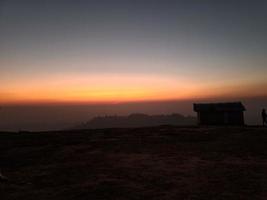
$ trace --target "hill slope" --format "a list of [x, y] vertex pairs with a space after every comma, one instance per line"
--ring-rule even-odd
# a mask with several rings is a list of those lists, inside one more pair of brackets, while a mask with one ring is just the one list
[[15, 199], [25, 200], [64, 199], [158, 199], [197, 199], [201, 200], [212, 199], [265, 199], [267, 195], [267, 129], [261, 128], [183, 128], [164, 126], [160, 127], [124, 129], [82, 130], [60, 132], [26, 133], [0, 133], [0, 165], [2, 172], [9, 180], [8, 182], [0, 182], [0, 192], [2, 200]]

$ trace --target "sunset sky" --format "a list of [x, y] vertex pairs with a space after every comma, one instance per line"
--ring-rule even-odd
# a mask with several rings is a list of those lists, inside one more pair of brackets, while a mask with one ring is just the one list
[[253, 0], [248, 1], [180, 0], [141, 0], [39, 0], [1, 0], [0, 5], [0, 104], [51, 103], [55, 102], [66, 103], [70, 102], [83, 103], [101, 103], [106, 102], [113, 103], [135, 101], [179, 100], [214, 97], [255, 97], [267, 95], [267, 1]]

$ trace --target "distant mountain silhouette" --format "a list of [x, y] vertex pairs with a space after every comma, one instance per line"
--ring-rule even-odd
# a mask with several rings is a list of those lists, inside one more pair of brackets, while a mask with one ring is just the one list
[[137, 113], [136, 114], [132, 114], [128, 116], [110, 116], [96, 117], [91, 120], [76, 127], [74, 127], [78, 129], [103, 128], [117, 128], [138, 127], [152, 126], [165, 125], [194, 125], [197, 123], [197, 119], [195, 117], [189, 116], [184, 116], [180, 114], [160, 115], [149, 115]]

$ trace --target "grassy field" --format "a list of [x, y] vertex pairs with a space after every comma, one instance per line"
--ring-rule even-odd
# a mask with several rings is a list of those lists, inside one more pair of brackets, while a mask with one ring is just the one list
[[29, 133], [0, 133], [0, 167], [3, 175], [8, 178], [8, 182], [0, 181], [0, 200], [12, 199], [27, 200], [82, 199], [102, 200], [114, 199], [118, 200], [127, 199], [131, 200], [148, 199], [194, 199], [198, 200], [223, 199], [231, 200], [244, 199], [250, 200], [261, 199], [267, 199], [267, 128], [254, 127], [234, 128], [222, 128], [218, 127], [200, 128], [195, 127], [188, 128], [161, 126], [161, 127], [126, 129], [114, 129]]

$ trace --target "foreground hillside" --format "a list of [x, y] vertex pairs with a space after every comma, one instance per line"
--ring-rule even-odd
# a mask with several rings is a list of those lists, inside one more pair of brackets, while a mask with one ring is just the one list
[[0, 167], [3, 175], [10, 179], [6, 182], [0, 182], [0, 199], [40, 200], [67, 199], [90, 199], [94, 200], [103, 199], [129, 200], [146, 199], [200, 199], [204, 200], [211, 199], [249, 199], [266, 199], [267, 195], [267, 129], [261, 128], [183, 128], [162, 126], [151, 128], [91, 130], [39, 133], [0, 133]]

